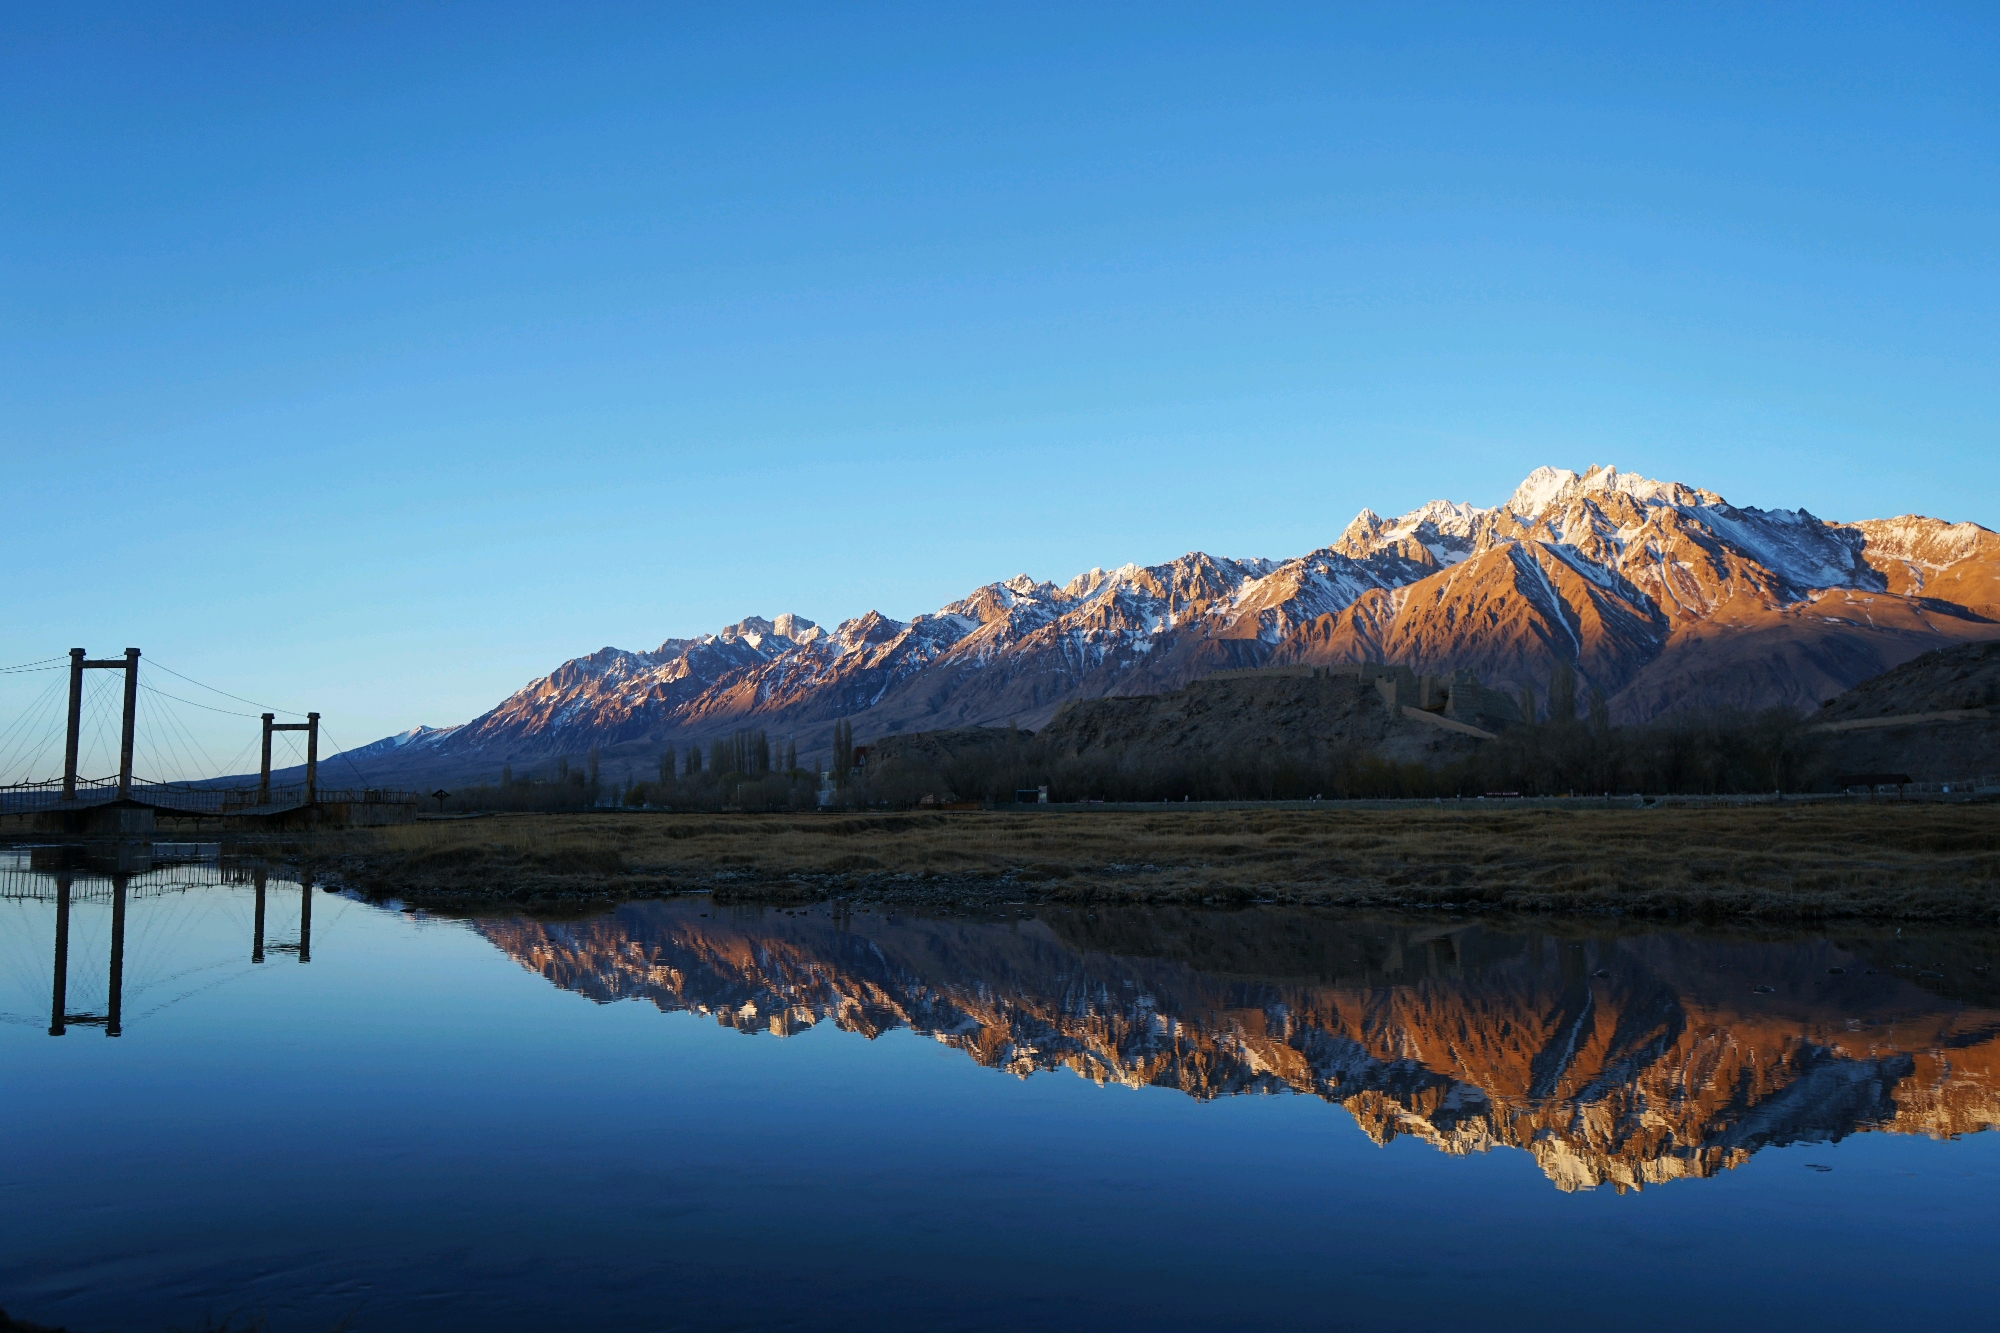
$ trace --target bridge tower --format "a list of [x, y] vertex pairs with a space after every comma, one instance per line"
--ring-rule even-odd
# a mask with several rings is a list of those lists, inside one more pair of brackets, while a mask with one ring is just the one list
[[122, 659], [88, 660], [84, 648], [71, 648], [70, 653], [70, 686], [62, 798], [66, 803], [75, 801], [80, 736], [83, 672], [88, 669], [123, 669], [125, 673], [119, 773], [117, 796], [120, 801], [131, 798], [138, 680], [137, 673], [141, 650], [128, 647]]
[[275, 714], [268, 712], [262, 714], [262, 752], [258, 798], [258, 805], [269, 804], [272, 749], [272, 733], [282, 731], [303, 731], [307, 733], [307, 749], [305, 769], [305, 805], [310, 806], [316, 803], [317, 781], [317, 755], [320, 713], [314, 711], [307, 714], [308, 722], [301, 724], [278, 724], [274, 722]]

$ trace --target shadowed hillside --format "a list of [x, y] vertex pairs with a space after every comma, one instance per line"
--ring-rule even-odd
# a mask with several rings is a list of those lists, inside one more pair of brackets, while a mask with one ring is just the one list
[[1834, 764], [1844, 773], [1904, 774], [1922, 782], [2000, 776], [2000, 644], [1971, 644], [1927, 653], [1828, 702], [1813, 720]]

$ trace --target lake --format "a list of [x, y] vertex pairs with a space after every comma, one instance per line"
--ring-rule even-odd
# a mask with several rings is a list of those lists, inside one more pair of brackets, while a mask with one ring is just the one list
[[698, 897], [629, 904], [582, 920], [437, 918], [215, 863], [204, 847], [160, 847], [117, 868], [48, 850], [0, 851], [0, 1302], [11, 1315], [80, 1330], [152, 1330], [262, 1317], [272, 1330], [810, 1328], [1631, 1328], [1982, 1325], [1993, 1318], [1999, 1191], [2000, 997], [1992, 936], [1855, 926], [1796, 933], [1572, 921], [1380, 920], [1315, 912], [1013, 907], [967, 915], [718, 906]]

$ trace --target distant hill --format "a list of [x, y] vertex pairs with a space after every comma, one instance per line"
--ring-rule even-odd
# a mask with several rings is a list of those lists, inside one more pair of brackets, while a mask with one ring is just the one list
[[2000, 643], [1974, 643], [1926, 653], [1827, 702], [1812, 720], [1830, 745], [1837, 768], [1847, 774], [1904, 774], [1918, 781], [1944, 781], [2000, 775]]
[[1163, 564], [1091, 570], [1061, 585], [1017, 575], [905, 622], [872, 612], [828, 629], [800, 616], [750, 617], [717, 632], [639, 652], [609, 647], [565, 663], [465, 724], [386, 738], [352, 760], [373, 781], [489, 779], [507, 764], [522, 772], [597, 748], [607, 763], [649, 771], [663, 747], [685, 747], [748, 725], [796, 738], [802, 759], [823, 758], [832, 721], [846, 717], [862, 742], [893, 733], [1016, 724], [1039, 729], [1072, 701], [1162, 694], [1228, 668], [1386, 661], [1427, 673], [1467, 668], [1510, 698], [1525, 688], [1543, 700], [1559, 663], [1576, 673], [1579, 699], [1600, 691], [1620, 722], [1714, 707], [1817, 709], [1824, 700], [1936, 648], [2000, 639], [2000, 536], [1976, 525], [1914, 516], [1839, 524], [1802, 511], [1740, 508], [1701, 488], [1594, 467], [1584, 472], [1537, 468], [1504, 503], [1488, 508], [1437, 500], [1392, 520], [1364, 510], [1331, 545], [1292, 559], [1224, 559], [1196, 552]]
[[1048, 754], [1071, 756], [1098, 754], [1122, 756], [1261, 755], [1291, 751], [1363, 751], [1394, 762], [1437, 764], [1470, 752], [1483, 742], [1464, 725], [1386, 701], [1372, 681], [1333, 673], [1310, 675], [1266, 671], [1202, 680], [1164, 696], [1115, 697], [1077, 702], [1064, 708], [1038, 735]]
[[871, 746], [867, 765], [914, 764], [949, 773], [955, 759], [995, 761], [1009, 747], [1032, 757], [1025, 767], [1045, 777], [1051, 766], [1078, 759], [1167, 768], [1235, 759], [1254, 762], [1289, 753], [1317, 763], [1343, 751], [1398, 763], [1443, 764], [1472, 752], [1482, 743], [1478, 719], [1464, 720], [1391, 702], [1371, 679], [1329, 671], [1271, 669], [1208, 677], [1162, 695], [1118, 696], [1069, 703], [1037, 734], [1002, 728], [967, 728], [890, 735]]
[[1814, 719], [1816, 723], [1831, 724], [1892, 717], [1986, 710], [2000, 716], [2000, 643], [1986, 642], [1931, 651], [1867, 681], [1828, 702]]

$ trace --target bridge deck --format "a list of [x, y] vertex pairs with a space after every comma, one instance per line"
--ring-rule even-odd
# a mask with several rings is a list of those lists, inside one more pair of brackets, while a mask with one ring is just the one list
[[[205, 817], [274, 815], [318, 805], [416, 805], [421, 799], [416, 793], [380, 788], [320, 789], [308, 803], [304, 784], [273, 785], [261, 801], [256, 786], [222, 786], [134, 781], [122, 804], [170, 815]], [[0, 815], [78, 810], [121, 803], [115, 779], [77, 779], [75, 799], [64, 799], [59, 779], [0, 787]]]

